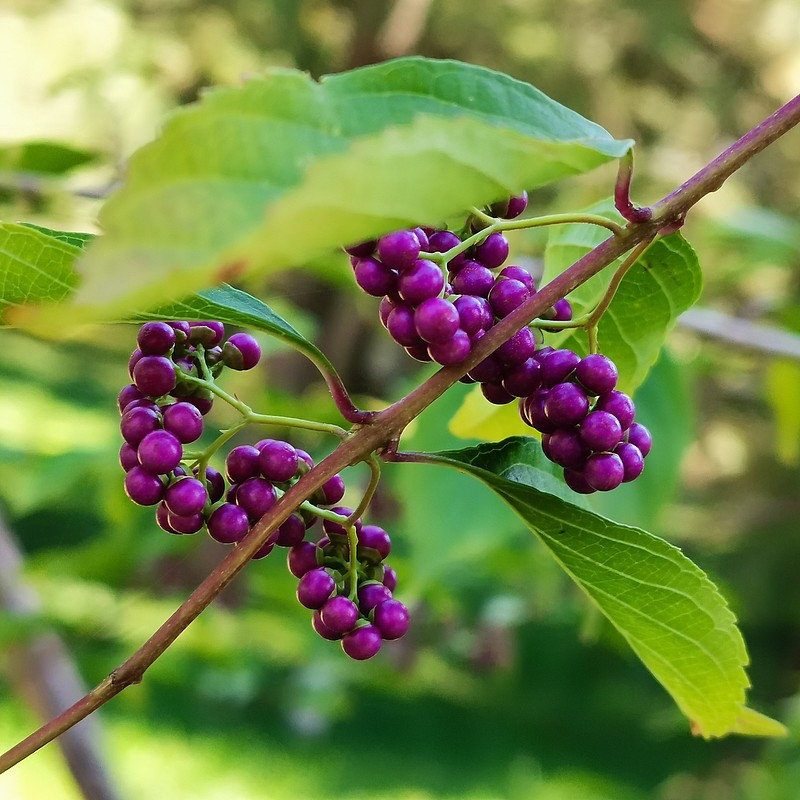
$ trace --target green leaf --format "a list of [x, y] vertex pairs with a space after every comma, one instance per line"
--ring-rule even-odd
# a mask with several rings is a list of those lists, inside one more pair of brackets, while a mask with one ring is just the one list
[[53, 142], [28, 142], [0, 147], [0, 172], [38, 174], [51, 176], [63, 174], [75, 168], [97, 160], [97, 154], [92, 152]]
[[0, 319], [5, 319], [8, 308], [28, 303], [51, 303], [63, 300], [73, 292], [78, 281], [74, 270], [74, 263], [81, 251], [76, 245], [50, 234], [43, 229], [11, 223], [0, 223]]
[[135, 154], [129, 164], [126, 184], [110, 198], [100, 215], [105, 234], [88, 251], [79, 268], [83, 281], [72, 308], [52, 324], [150, 306], [158, 299], [178, 297], [241, 274], [262, 273], [301, 263], [331, 250], [411, 223], [435, 222], [469, 207], [592, 169], [629, 151], [631, 140], [616, 141], [605, 130], [550, 99], [531, 86], [490, 70], [456, 62], [407, 58], [328, 77], [317, 83], [301, 72], [276, 68], [238, 88], [207, 92], [200, 103], [174, 114], [158, 139]]
[[304, 353], [314, 362], [332, 370], [327, 357], [312, 343], [306, 339], [286, 321], [260, 300], [247, 293], [228, 285], [223, 285], [196, 294], [183, 300], [168, 304], [148, 312], [135, 314], [137, 320], [147, 320], [180, 319], [194, 321], [210, 319], [263, 331], [283, 341]]
[[791, 466], [797, 464], [800, 459], [800, 405], [797, 401], [800, 391], [800, 366], [795, 362], [787, 360], [771, 360], [768, 365], [765, 381], [765, 389], [768, 402], [772, 408], [775, 419], [775, 440], [776, 452], [783, 463]]
[[23, 222], [23, 226], [36, 230], [48, 236], [73, 245], [78, 248], [82, 249], [97, 237], [93, 234], [82, 232], [73, 232], [56, 230], [48, 228], [31, 223]]
[[[658, 356], [669, 332], [674, 326], [679, 315], [692, 306], [700, 296], [702, 276], [696, 253], [683, 237], [677, 233], [655, 241], [623, 278], [613, 299], [598, 325], [598, 342], [601, 351], [615, 362], [620, 372], [619, 388], [631, 394], [641, 385]], [[568, 225], [554, 230], [548, 243], [545, 258], [545, 280], [554, 277], [607, 237], [607, 233], [588, 230], [588, 225]], [[579, 287], [570, 296], [576, 316], [594, 307], [602, 296], [614, 272], [613, 265]], [[555, 338], [559, 346], [572, 349], [582, 355], [588, 352], [586, 336], [583, 331], [568, 331]]]
[[532, 438], [516, 437], [497, 443], [456, 451], [428, 454], [428, 460], [464, 471], [483, 481], [517, 512], [569, 575], [619, 631], [652, 674], [666, 688], [698, 734], [708, 739], [736, 732], [757, 735], [785, 735], [782, 725], [745, 708], [745, 691], [749, 684], [744, 668], [748, 661], [745, 645], [729, 607], [709, 578], [676, 547], [645, 531], [617, 523], [572, 504], [568, 488], [553, 475], [538, 443]]

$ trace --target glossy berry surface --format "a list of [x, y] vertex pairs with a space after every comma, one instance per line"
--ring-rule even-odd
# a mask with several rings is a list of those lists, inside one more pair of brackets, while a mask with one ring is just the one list
[[618, 370], [612, 360], [601, 354], [597, 353], [586, 356], [575, 367], [576, 378], [589, 393], [595, 395], [605, 394], [614, 390], [618, 377]]
[[139, 444], [137, 451], [139, 462], [144, 469], [153, 474], [165, 474], [179, 465], [182, 455], [182, 446], [178, 439], [168, 431], [158, 430], [146, 435]]
[[259, 363], [261, 356], [261, 350], [260, 346], [254, 337], [245, 333], [235, 333], [225, 343], [222, 349], [222, 360], [226, 366], [236, 370], [250, 370]]
[[261, 472], [268, 480], [279, 482], [286, 481], [293, 477], [297, 470], [299, 457], [295, 448], [287, 442], [271, 440], [260, 449], [258, 461]]
[[358, 619], [359, 614], [357, 606], [347, 598], [342, 596], [337, 596], [327, 600], [322, 607], [320, 612], [321, 620], [328, 629], [338, 634], [343, 634], [352, 629]]
[[327, 571], [321, 568], [315, 568], [303, 575], [298, 584], [297, 591], [297, 600], [305, 607], [311, 609], [317, 609], [322, 607], [334, 591], [335, 583]]
[[394, 640], [402, 637], [407, 633], [409, 625], [409, 614], [407, 608], [399, 601], [392, 599], [383, 602], [376, 606], [374, 610], [373, 621], [375, 626], [380, 632], [383, 639]]
[[164, 496], [165, 504], [171, 513], [181, 516], [189, 516], [200, 513], [203, 509], [207, 500], [207, 494], [205, 486], [198, 479], [186, 477], [168, 487]]
[[246, 534], [249, 528], [249, 521], [245, 511], [236, 505], [229, 503], [222, 503], [211, 515], [208, 520], [209, 535], [217, 541], [224, 544], [230, 544], [240, 541]]
[[163, 411], [163, 428], [173, 434], [182, 443], [190, 443], [196, 441], [201, 435], [203, 431], [203, 417], [199, 410], [189, 402], [179, 402], [168, 406]]
[[367, 625], [357, 628], [344, 636], [341, 641], [343, 651], [351, 658], [355, 660], [367, 660], [377, 654], [381, 647], [382, 639], [380, 631], [373, 625]]

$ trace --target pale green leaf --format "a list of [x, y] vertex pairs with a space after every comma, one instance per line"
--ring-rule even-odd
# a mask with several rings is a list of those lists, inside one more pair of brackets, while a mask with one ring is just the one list
[[775, 422], [775, 445], [778, 456], [785, 464], [796, 465], [800, 459], [800, 405], [797, 400], [800, 395], [800, 366], [795, 362], [787, 360], [771, 360], [768, 365], [765, 380], [765, 387], [767, 399], [773, 411]]
[[745, 691], [749, 684], [744, 668], [748, 661], [745, 645], [729, 607], [709, 578], [677, 548], [649, 533], [608, 520], [572, 503], [569, 489], [549, 472], [552, 468], [535, 439], [517, 436], [495, 444], [428, 455], [430, 462], [451, 466], [479, 478], [509, 504], [539, 538], [562, 567], [625, 638], [639, 658], [666, 689], [691, 722], [693, 730], [707, 739], [735, 732], [757, 735], [781, 735], [783, 727], [745, 708]]
[[455, 62], [408, 58], [327, 77], [317, 84], [305, 73], [276, 69], [239, 87], [208, 92], [200, 103], [174, 114], [158, 139], [131, 157], [125, 184], [108, 202], [100, 215], [105, 234], [89, 249], [79, 268], [84, 282], [61, 322], [97, 316], [109, 316], [152, 305], [159, 298], [176, 298], [245, 273], [265, 272], [303, 263], [330, 250], [408, 224], [433, 223], [473, 205], [589, 170], [629, 151], [631, 140], [617, 141], [602, 129], [526, 84], [486, 69]]

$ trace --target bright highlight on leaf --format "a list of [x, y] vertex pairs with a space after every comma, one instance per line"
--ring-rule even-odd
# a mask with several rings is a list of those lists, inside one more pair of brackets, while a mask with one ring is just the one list
[[538, 443], [530, 437], [514, 437], [501, 442], [457, 451], [430, 454], [428, 461], [450, 466], [477, 477], [505, 500], [532, 530], [569, 575], [619, 631], [652, 674], [667, 689], [698, 735], [711, 739], [733, 733], [770, 736], [786, 735], [781, 724], [745, 707], [745, 691], [749, 684], [744, 668], [748, 662], [745, 645], [729, 607], [709, 578], [677, 548], [645, 531], [616, 523], [570, 503], [567, 498], [569, 491], [552, 473]]
[[107, 202], [100, 217], [104, 232], [78, 266], [83, 281], [70, 309], [35, 320], [37, 325], [55, 325], [93, 317], [110, 317], [217, 284], [241, 273], [256, 274], [298, 264], [327, 251], [411, 223], [436, 222], [452, 213], [591, 169], [629, 151], [631, 140], [615, 141], [605, 130], [552, 100], [529, 85], [486, 69], [455, 62], [408, 58], [324, 78], [318, 84], [301, 72], [275, 69], [239, 88], [209, 91], [200, 103], [173, 115], [159, 138], [132, 157], [125, 186]]

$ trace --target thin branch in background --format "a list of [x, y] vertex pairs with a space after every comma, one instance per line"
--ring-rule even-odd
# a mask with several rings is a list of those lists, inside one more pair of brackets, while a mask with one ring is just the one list
[[378, 36], [378, 48], [388, 57], [397, 57], [412, 52], [424, 31], [432, 0], [397, 0], [381, 31]]
[[678, 322], [681, 326], [705, 336], [773, 356], [785, 357], [800, 360], [800, 335], [759, 323], [732, 316], [716, 310], [703, 308], [695, 308], [687, 311], [679, 317]]
[[[12, 685], [39, 717], [47, 721], [61, 712], [87, 691], [61, 639], [55, 633], [43, 633], [9, 647], [5, 655], [5, 665]], [[86, 800], [119, 800], [120, 796], [113, 784], [98, 745], [101, 735], [99, 721], [95, 718], [85, 720], [64, 733], [59, 743], [72, 776]], [[22, 555], [11, 532], [0, 517], [0, 610], [16, 618], [33, 618], [38, 614], [39, 602], [34, 590], [22, 578]]]

